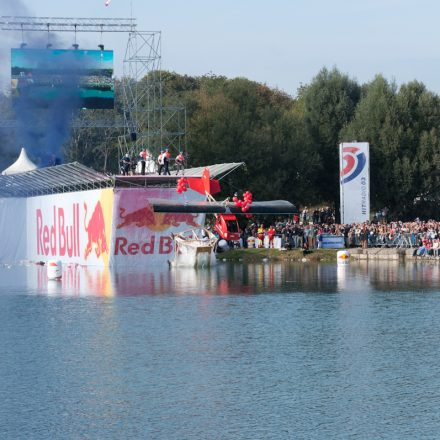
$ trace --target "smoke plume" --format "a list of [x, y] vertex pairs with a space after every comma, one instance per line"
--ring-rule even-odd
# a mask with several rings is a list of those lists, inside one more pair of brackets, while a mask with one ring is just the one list
[[[10, 72], [7, 68], [10, 64], [10, 48], [19, 46], [22, 34], [13, 32], [2, 31], [0, 41], [0, 92], [7, 92], [10, 82]], [[30, 16], [32, 14], [21, 0], [0, 0], [0, 16]]]
[[[78, 96], [79, 72], [84, 66], [78, 65], [78, 61], [72, 54], [67, 53], [62, 57], [57, 57], [56, 66], [46, 65], [37, 67], [48, 71], [55, 67], [63, 72], [61, 87], [53, 86], [56, 91], [51, 99], [47, 99], [43, 103], [24, 88], [15, 96], [10, 98], [11, 104], [10, 108], [14, 127], [8, 134], [11, 147], [18, 154], [21, 147], [25, 147], [30, 157], [40, 166], [54, 165], [62, 160], [62, 146], [69, 138], [71, 130], [71, 123], [80, 105]], [[26, 44], [25, 49], [47, 49], [49, 43], [52, 49], [66, 48], [66, 44], [56, 35], [52, 33], [26, 32], [22, 36], [20, 32], [10, 32], [4, 31], [0, 43], [0, 84], [10, 90], [10, 67], [11, 48], [19, 48], [22, 43]], [[0, 8], [0, 15], [7, 16], [34, 16], [20, 0], [12, 0], [6, 5], [2, 4]], [[29, 82], [29, 78], [25, 79]]]

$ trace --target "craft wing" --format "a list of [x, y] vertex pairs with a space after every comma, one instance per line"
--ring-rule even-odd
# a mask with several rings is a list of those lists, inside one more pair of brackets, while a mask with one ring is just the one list
[[254, 202], [249, 206], [249, 210], [246, 212], [242, 212], [241, 208], [235, 206], [235, 204], [231, 202], [227, 203], [215, 202], [201, 202], [191, 203], [171, 201], [155, 200], [150, 200], [150, 204], [155, 212], [185, 213], [210, 214], [233, 214], [237, 215], [244, 214], [262, 215], [277, 214], [287, 215], [290, 214], [294, 214], [298, 212], [296, 206], [289, 202], [284, 200]]

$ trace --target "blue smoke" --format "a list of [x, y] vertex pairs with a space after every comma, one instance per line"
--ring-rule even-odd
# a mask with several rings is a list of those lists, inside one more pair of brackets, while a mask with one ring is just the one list
[[[80, 78], [79, 73], [82, 67], [72, 52], [68, 52], [62, 57], [56, 57], [56, 68], [63, 73], [61, 84], [52, 83], [53, 90], [47, 91], [52, 95], [48, 98], [35, 95], [35, 86], [32, 82], [29, 86], [23, 85], [17, 97], [13, 98], [13, 110], [18, 127], [17, 136], [17, 142], [28, 149], [29, 153], [37, 162], [39, 166], [54, 165], [62, 161], [62, 147], [70, 137], [71, 131], [71, 122], [77, 113], [80, 106], [80, 99], [78, 93], [78, 89]], [[44, 65], [46, 69], [52, 66]]]
[[[63, 85], [53, 99], [47, 101], [43, 107], [27, 93], [13, 99], [12, 111], [15, 121], [16, 128], [8, 131], [8, 143], [18, 156], [21, 147], [25, 147], [31, 159], [40, 166], [52, 165], [62, 160], [62, 147], [70, 137], [72, 121], [78, 111], [79, 105], [76, 91], [78, 86], [79, 76], [76, 72], [85, 66], [79, 66], [74, 56], [66, 56], [61, 60], [57, 57], [57, 66], [69, 73], [63, 76]], [[29, 49], [44, 49], [49, 42], [55, 47], [66, 47], [58, 36], [51, 33], [48, 40], [48, 35], [34, 32], [28, 32], [24, 34], [23, 39]], [[15, 33], [3, 32], [0, 41], [0, 66], [9, 66], [10, 48], [20, 46], [22, 36]], [[9, 16], [34, 16], [21, 0], [0, 1], [0, 15]], [[4, 87], [10, 79], [10, 70], [0, 67], [0, 86]], [[1, 144], [0, 151], [5, 152], [6, 146]]]

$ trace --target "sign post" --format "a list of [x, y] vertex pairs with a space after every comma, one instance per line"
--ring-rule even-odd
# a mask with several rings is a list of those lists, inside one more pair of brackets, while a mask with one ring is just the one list
[[370, 204], [370, 180], [369, 157], [369, 143], [365, 142], [353, 142], [349, 143], [341, 143], [339, 147], [340, 173], [340, 202], [341, 224], [361, 223], [369, 220]]

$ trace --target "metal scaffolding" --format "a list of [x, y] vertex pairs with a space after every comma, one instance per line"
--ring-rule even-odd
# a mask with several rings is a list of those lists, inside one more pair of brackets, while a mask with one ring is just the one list
[[[182, 150], [186, 153], [186, 111], [184, 106], [171, 97], [167, 96], [167, 105], [162, 104], [164, 89], [161, 70], [161, 31], [138, 31], [135, 18], [69, 18], [63, 17], [22, 17], [0, 16], [0, 31], [21, 31], [23, 44], [26, 32], [48, 32], [96, 33], [111, 32], [129, 33], [123, 64], [122, 93], [122, 107], [123, 117], [118, 116], [115, 110], [109, 118], [90, 119], [72, 116], [72, 128], [124, 128], [124, 135], [119, 137], [119, 157], [126, 153], [137, 155], [142, 147], [148, 148], [152, 155], [156, 156], [161, 149], [168, 148], [173, 155]], [[0, 129], [4, 128], [9, 129], [20, 128], [18, 123], [3, 114], [0, 118]]]
[[161, 55], [161, 31], [152, 32], [132, 31], [129, 35], [124, 61], [123, 88], [124, 114], [126, 133], [119, 138], [120, 155], [127, 153], [136, 155], [141, 148], [147, 148], [153, 156], [157, 156], [161, 149], [168, 148], [173, 155], [179, 151], [186, 150], [186, 113], [185, 108], [182, 104], [167, 105], [163, 103], [164, 86], [162, 78]]
[[55, 17], [26, 17], [0, 16], [0, 30], [4, 31], [41, 32], [85, 32], [89, 33], [94, 32], [131, 32], [135, 30], [136, 26], [136, 19], [130, 18], [77, 18]]
[[[125, 120], [121, 117], [114, 117], [94, 119], [76, 118], [73, 114], [72, 118], [71, 128], [110, 128], [121, 129], [121, 132], [125, 127]], [[0, 115], [0, 130], [10, 130], [21, 129], [23, 126], [23, 122], [20, 122], [13, 118]], [[42, 118], [33, 125], [34, 128], [39, 128], [44, 129], [48, 123], [47, 118]]]
[[129, 34], [123, 65], [123, 78], [122, 82], [123, 88], [124, 114], [127, 130], [125, 134], [132, 142], [136, 142], [142, 133], [146, 132], [146, 147], [152, 151], [157, 149], [161, 142], [162, 89], [161, 74], [161, 32], [140, 32], [136, 31]]
[[114, 179], [106, 174], [99, 173], [94, 170], [76, 162], [73, 163], [38, 169], [32, 171], [10, 175], [0, 175], [0, 197], [26, 197], [86, 190], [106, 188], [114, 186]]

